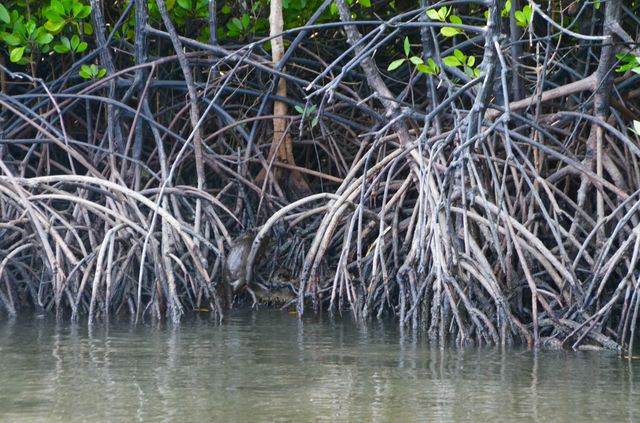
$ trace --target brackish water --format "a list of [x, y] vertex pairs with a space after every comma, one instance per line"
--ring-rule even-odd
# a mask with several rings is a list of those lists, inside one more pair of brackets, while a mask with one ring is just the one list
[[0, 422], [118, 422], [141, 421], [228, 422], [282, 421], [301, 422], [326, 421], [382, 422], [585, 421], [640, 422], [640, 361], [620, 359], [615, 353], [601, 352], [535, 351], [515, 348], [439, 348], [420, 338], [400, 333], [393, 322], [374, 322], [364, 327], [355, 325], [349, 318], [335, 319], [314, 317], [301, 320], [281, 311], [241, 311], [233, 313], [221, 327], [204, 318], [187, 319], [177, 326], [162, 324], [133, 325], [120, 322], [88, 331], [86, 324], [57, 323], [48, 319], [0, 319]]

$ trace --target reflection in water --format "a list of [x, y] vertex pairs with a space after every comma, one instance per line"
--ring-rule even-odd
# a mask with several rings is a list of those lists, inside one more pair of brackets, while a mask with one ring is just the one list
[[615, 354], [490, 348], [462, 349], [437, 348], [412, 331], [399, 332], [394, 323], [375, 322], [360, 328], [347, 319], [305, 318], [303, 323], [293, 316], [274, 311], [233, 313], [221, 327], [205, 319], [194, 319], [177, 326], [161, 324], [139, 325], [117, 324], [88, 331], [86, 325], [60, 324], [44, 320], [0, 321], [0, 421], [239, 421], [419, 421], [440, 422], [463, 421], [634, 421], [640, 419], [639, 394], [635, 387], [638, 362], [619, 359]]

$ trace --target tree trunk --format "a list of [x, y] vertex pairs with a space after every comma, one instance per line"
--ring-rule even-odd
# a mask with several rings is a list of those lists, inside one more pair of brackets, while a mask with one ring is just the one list
[[[288, 131], [288, 106], [284, 102], [275, 100], [273, 110], [273, 139], [268, 155], [268, 162], [278, 161], [286, 164], [295, 165], [295, 161], [293, 153], [293, 144], [291, 135]], [[274, 64], [278, 64], [284, 55], [284, 45], [282, 36], [275, 36], [283, 32], [282, 0], [272, 0], [270, 6], [270, 15], [269, 19], [271, 40], [272, 54], [272, 60]], [[310, 190], [302, 174], [296, 170], [286, 171], [277, 167], [271, 167], [271, 173], [284, 189], [291, 196], [290, 200], [294, 200], [310, 194]], [[285, 79], [280, 78], [277, 84], [276, 95], [280, 97], [287, 97], [287, 85]], [[263, 169], [257, 177], [259, 184], [263, 181], [267, 174]]]

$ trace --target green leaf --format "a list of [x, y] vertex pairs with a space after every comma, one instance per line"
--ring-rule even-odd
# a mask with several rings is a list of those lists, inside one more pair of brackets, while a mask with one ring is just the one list
[[401, 58], [393, 61], [390, 63], [387, 69], [389, 71], [393, 71], [402, 65], [406, 59], [405, 58]]
[[304, 108], [299, 105], [297, 105], [294, 107], [297, 112], [301, 114], [305, 113], [304, 112]]
[[426, 12], [427, 15], [430, 19], [435, 20], [440, 20], [440, 16], [439, 16], [437, 11], [433, 9], [428, 9]]
[[451, 67], [456, 67], [462, 65], [462, 63], [454, 56], [447, 56], [442, 59], [444, 64]]
[[61, 43], [59, 43], [53, 46], [54, 51], [55, 51], [60, 54], [64, 54], [69, 52], [69, 49]]
[[420, 64], [416, 66], [416, 69], [420, 72], [427, 74], [435, 74], [435, 70], [430, 67], [424, 64]]
[[417, 56], [411, 56], [409, 59], [411, 63], [415, 65], [419, 65], [424, 63], [423, 59]]
[[74, 34], [71, 39], [71, 46], [72, 50], [76, 50], [80, 42], [79, 36]]
[[49, 44], [53, 39], [54, 38], [52, 34], [44, 31], [40, 33], [36, 39], [36, 43], [42, 45]]
[[75, 3], [72, 8], [72, 13], [74, 17], [76, 17], [82, 12], [83, 6], [81, 3]]
[[225, 4], [222, 8], [221, 11], [224, 15], [232, 13], [231, 12], [231, 7]]
[[503, 10], [501, 12], [501, 16], [504, 17], [508, 17], [510, 13], [511, 7], [511, 2], [510, 0], [506, 0]]
[[440, 31], [443, 36], [448, 37], [453, 37], [463, 32], [460, 29], [451, 27], [442, 27]]
[[92, 24], [88, 22], [85, 22], [83, 25], [84, 34], [87, 35], [91, 35], [94, 33]]
[[25, 47], [19, 47], [12, 49], [10, 53], [10, 61], [15, 63], [19, 62], [22, 58], [24, 54], [25, 50]]
[[82, 9], [78, 14], [76, 17], [80, 19], [83, 19], [89, 16], [92, 10], [92, 9], [90, 5], [84, 5]]
[[239, 30], [241, 31], [243, 29], [242, 22], [237, 18], [233, 18], [231, 22], [233, 26], [234, 26]]
[[99, 79], [105, 76], [106, 74], [106, 70], [107, 69], [103, 68], [97, 73], [97, 78]]
[[187, 10], [191, 10], [192, 6], [192, 4], [191, 0], [177, 0], [177, 3], [182, 9]]
[[633, 68], [633, 64], [627, 63], [623, 65], [622, 65], [615, 69], [615, 71], [619, 73], [623, 73], [627, 71], [627, 70], [631, 70]]
[[408, 37], [405, 37], [404, 42], [404, 48], [405, 56], [408, 56], [410, 51], [410, 45]]
[[461, 18], [455, 15], [451, 15], [449, 18], [450, 22], [454, 24], [458, 24], [461, 25], [462, 23], [462, 22]]
[[463, 66], [463, 67], [465, 74], [472, 78], [475, 76], [474, 69], [466, 65]]
[[371, 7], [371, 1], [369, 0], [358, 0], [358, 3], [363, 6], [368, 8]]
[[61, 37], [61, 42], [67, 50], [68, 51], [72, 50], [71, 49], [71, 43], [69, 39], [65, 36]]
[[9, 24], [11, 20], [10, 16], [8, 11], [3, 4], [0, 3], [0, 21], [5, 22], [3, 23]]
[[50, 10], [54, 11], [56, 13], [60, 16], [65, 15], [65, 9], [63, 5], [60, 1], [56, 0], [52, 0], [50, 4]]
[[527, 5], [520, 11], [516, 11], [514, 15], [516, 20], [517, 25], [521, 27], [527, 27], [531, 21], [532, 17], [532, 10], [531, 6]]
[[21, 40], [20, 37], [14, 34], [10, 34], [6, 33], [2, 38], [5, 42], [7, 44], [10, 46], [17, 46], [21, 44]]
[[36, 29], [36, 24], [34, 20], [32, 19], [28, 21], [25, 26], [26, 29], [28, 34], [30, 34], [30, 35], [34, 33]]
[[445, 5], [438, 10], [439, 20], [443, 22], [447, 21], [446, 20], [447, 15], [448, 16], [451, 10], [450, 8], [448, 9]]
[[76, 50], [77, 53], [81, 53], [85, 51], [86, 50], [88, 46], [87, 42], [81, 42], [76, 49]]
[[244, 29], [247, 29], [249, 26], [250, 22], [250, 18], [248, 14], [244, 14], [242, 18], [242, 24]]
[[464, 63], [466, 60], [466, 56], [463, 52], [458, 49], [454, 49], [454, 56], [462, 63]]
[[91, 79], [91, 77], [90, 68], [86, 65], [82, 65], [82, 67], [79, 73], [80, 76], [85, 79]]
[[45, 29], [46, 29], [50, 32], [54, 33], [58, 33], [65, 25], [65, 21], [60, 21], [56, 22], [49, 20], [44, 25]]
[[468, 56], [467, 61], [467, 65], [471, 67], [475, 64], [476, 59], [475, 56]]
[[51, 9], [46, 9], [42, 14], [43, 18], [44, 17], [50, 21], [55, 22], [60, 22], [65, 20], [58, 14], [58, 13]]

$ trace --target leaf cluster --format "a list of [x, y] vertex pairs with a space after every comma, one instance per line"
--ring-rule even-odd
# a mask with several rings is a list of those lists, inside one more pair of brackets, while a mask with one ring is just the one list
[[7, 50], [10, 61], [17, 65], [30, 65], [35, 77], [38, 63], [45, 59], [54, 60], [57, 55], [65, 55], [70, 54], [73, 58], [87, 51], [92, 40], [93, 28], [89, 20], [92, 9], [90, 5], [82, 0], [50, 0], [48, 1], [17, 1], [0, 3], [0, 47]]

